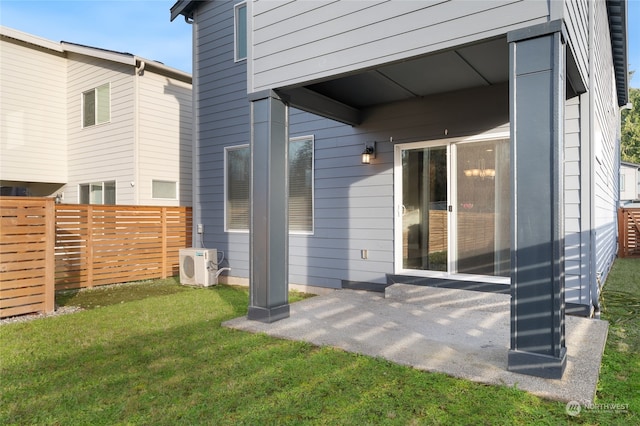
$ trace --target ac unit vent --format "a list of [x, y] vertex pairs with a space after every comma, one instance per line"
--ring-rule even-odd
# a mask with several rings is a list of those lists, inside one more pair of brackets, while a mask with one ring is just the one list
[[218, 268], [217, 261], [217, 249], [206, 249], [186, 248], [179, 250], [180, 272], [180, 283], [184, 285], [191, 285], [208, 287], [217, 284], [217, 278], [216, 273]]

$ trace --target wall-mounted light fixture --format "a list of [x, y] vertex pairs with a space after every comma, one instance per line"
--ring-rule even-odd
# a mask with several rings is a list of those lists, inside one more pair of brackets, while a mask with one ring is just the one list
[[364, 150], [362, 153], [361, 160], [362, 164], [370, 164], [370, 162], [371, 158], [375, 158], [375, 151], [376, 153], [375, 146], [376, 142], [375, 141], [368, 145], [366, 141], [364, 145]]

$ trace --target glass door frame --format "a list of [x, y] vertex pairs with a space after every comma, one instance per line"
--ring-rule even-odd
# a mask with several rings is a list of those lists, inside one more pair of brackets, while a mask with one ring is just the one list
[[402, 154], [403, 150], [426, 148], [445, 147], [447, 152], [447, 200], [448, 206], [456, 206], [457, 182], [457, 146], [461, 144], [504, 139], [510, 139], [510, 132], [501, 132], [462, 138], [452, 138], [395, 144], [394, 150], [394, 274], [434, 278], [502, 284], [510, 284], [510, 277], [454, 273], [450, 272], [457, 270], [457, 261], [455, 253], [457, 253], [457, 214], [448, 207], [447, 222], [448, 266], [446, 271], [436, 271], [403, 268], [403, 184]]

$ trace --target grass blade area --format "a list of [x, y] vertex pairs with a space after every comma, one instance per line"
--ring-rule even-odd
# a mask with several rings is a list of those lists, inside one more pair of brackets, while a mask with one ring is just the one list
[[629, 404], [630, 420], [626, 424], [640, 424], [640, 259], [617, 259], [607, 279], [601, 299], [603, 311], [602, 317], [609, 322], [609, 329], [606, 346], [601, 366], [601, 370], [596, 402], [604, 404]]
[[[222, 328], [220, 322], [247, 314], [248, 289], [221, 285], [205, 289], [182, 287], [173, 279], [61, 294], [57, 303], [87, 308], [79, 313], [0, 326], [0, 424], [100, 425], [249, 424], [447, 424], [636, 424], [640, 423], [639, 388], [640, 343], [638, 314], [640, 261], [617, 261], [604, 293], [605, 316], [611, 323], [598, 394], [598, 403], [630, 404], [626, 412], [601, 409], [583, 410], [578, 417], [568, 417], [563, 403], [544, 400], [512, 388], [482, 385], [437, 374], [422, 372], [378, 359], [325, 348]], [[305, 296], [292, 293], [292, 302]]]

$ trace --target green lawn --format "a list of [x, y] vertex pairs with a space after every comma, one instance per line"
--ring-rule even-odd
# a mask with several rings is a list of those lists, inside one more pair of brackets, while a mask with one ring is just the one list
[[[566, 415], [564, 403], [548, 401], [514, 389], [483, 385], [404, 367], [386, 361], [325, 348], [222, 328], [221, 321], [247, 314], [247, 289], [227, 286], [204, 289], [180, 287], [174, 279], [154, 281], [58, 295], [58, 304], [80, 306], [88, 309], [78, 313], [0, 326], [0, 425], [86, 425], [301, 424], [359, 425], [366, 424], [510, 424], [640, 424], [640, 260], [618, 260], [606, 285], [603, 317], [612, 322], [603, 363], [597, 403], [606, 404], [630, 404], [626, 413], [584, 409], [577, 418]], [[292, 301], [305, 296], [293, 293]]]

